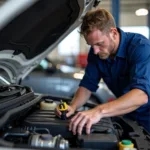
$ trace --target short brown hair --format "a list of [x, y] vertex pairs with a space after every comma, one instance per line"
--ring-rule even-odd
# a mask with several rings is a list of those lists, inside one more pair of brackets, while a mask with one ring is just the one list
[[85, 16], [83, 17], [80, 33], [85, 36], [91, 32], [94, 28], [98, 29], [103, 32], [103, 31], [105, 32], [109, 31], [111, 27], [116, 27], [116, 25], [113, 17], [107, 10], [103, 9], [95, 9], [97, 10], [92, 10], [87, 12]]

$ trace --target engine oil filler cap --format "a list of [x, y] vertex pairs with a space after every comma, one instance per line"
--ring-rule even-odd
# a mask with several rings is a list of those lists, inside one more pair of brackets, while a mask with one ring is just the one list
[[67, 115], [68, 109], [68, 104], [67, 106], [66, 102], [63, 102], [61, 99], [59, 106], [58, 104], [58, 108], [61, 113], [61, 119], [63, 120], [67, 120], [66, 113]]

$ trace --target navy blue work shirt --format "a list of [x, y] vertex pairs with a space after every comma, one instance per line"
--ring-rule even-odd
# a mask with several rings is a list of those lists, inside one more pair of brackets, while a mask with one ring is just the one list
[[144, 91], [148, 96], [149, 99], [147, 104], [146, 104], [142, 106], [136, 110], [127, 115], [131, 117], [138, 122], [146, 129], [150, 132], [150, 41], [142, 35], [135, 33], [131, 33], [122, 31], [121, 29], [117, 28], [120, 34], [120, 43], [115, 57], [113, 61], [109, 58], [105, 60], [101, 60], [98, 56], [94, 54], [93, 48], [90, 49], [88, 56], [88, 64], [86, 68], [84, 77], [81, 81], [79, 86], [82, 86], [88, 89], [93, 92], [97, 90], [100, 79], [103, 78], [104, 81], [112, 92], [118, 97], [128, 92], [133, 89], [140, 89]]

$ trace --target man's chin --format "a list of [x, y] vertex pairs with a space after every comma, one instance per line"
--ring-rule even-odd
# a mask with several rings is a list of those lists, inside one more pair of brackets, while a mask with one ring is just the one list
[[99, 58], [103, 60], [105, 60], [110, 56], [106, 55], [102, 55], [100, 56], [99, 54]]

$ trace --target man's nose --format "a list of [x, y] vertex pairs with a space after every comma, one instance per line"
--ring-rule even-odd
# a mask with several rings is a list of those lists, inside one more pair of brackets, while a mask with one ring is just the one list
[[98, 46], [93, 46], [94, 52], [94, 54], [98, 54], [100, 50]]

